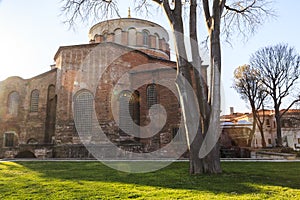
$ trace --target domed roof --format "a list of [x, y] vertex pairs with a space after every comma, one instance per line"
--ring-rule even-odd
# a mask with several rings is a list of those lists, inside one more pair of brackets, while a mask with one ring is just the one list
[[163, 27], [156, 23], [141, 19], [133, 18], [118, 18], [120, 19], [105, 20], [107, 21], [100, 22], [91, 27], [89, 31], [89, 39], [92, 40], [96, 34], [100, 35], [104, 33], [114, 33], [116, 29], [120, 29], [123, 31], [128, 31], [128, 30], [133, 28], [140, 32], [144, 30], [148, 30], [152, 35], [157, 34], [160, 36], [160, 40], [164, 38], [168, 43], [169, 39], [169, 36], [167, 32]]
[[161, 26], [155, 23], [145, 20], [134, 18], [120, 18], [116, 19], [108, 20], [98, 23], [91, 27], [89, 33], [89, 37], [90, 43], [110, 42], [114, 42], [122, 45], [131, 47], [142, 51], [150, 55], [166, 59], [170, 59], [170, 51], [168, 42], [169, 38], [168, 32]]

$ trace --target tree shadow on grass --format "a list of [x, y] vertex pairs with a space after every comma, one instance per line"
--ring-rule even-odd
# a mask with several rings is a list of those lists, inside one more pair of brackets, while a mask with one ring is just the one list
[[24, 167], [39, 173], [45, 179], [53, 178], [57, 179], [73, 181], [86, 181], [109, 182], [123, 183], [157, 187], [175, 189], [182, 189], [202, 191], [207, 191], [216, 194], [225, 193], [230, 194], [234, 193], [241, 194], [258, 193], [263, 191], [258, 187], [254, 187], [254, 185], [269, 186], [277, 186], [286, 187], [294, 189], [300, 189], [300, 183], [299, 179], [300, 173], [300, 162], [290, 163], [266, 163], [234, 162], [222, 163], [223, 173], [216, 175], [206, 175], [190, 176], [188, 173], [188, 162], [176, 162], [165, 168], [154, 172], [137, 174], [121, 172], [110, 168], [98, 162], [16, 162]]

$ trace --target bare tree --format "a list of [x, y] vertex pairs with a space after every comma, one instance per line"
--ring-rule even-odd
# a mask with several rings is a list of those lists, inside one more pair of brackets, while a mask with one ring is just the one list
[[[203, 141], [197, 141], [197, 137], [191, 145], [191, 152], [195, 150], [197, 153], [200, 145], [202, 143], [199, 153], [200, 158], [204, 157], [203, 162], [203, 168], [205, 173], [207, 171], [215, 173], [220, 171], [219, 165], [216, 161], [219, 157], [219, 150], [217, 145], [211, 146], [212, 141], [217, 140], [219, 135], [215, 127], [219, 127], [220, 105], [220, 85], [221, 63], [221, 45], [220, 38], [222, 22], [225, 24], [225, 29], [228, 34], [231, 32], [229, 27], [235, 26], [240, 30], [246, 30], [250, 27], [253, 33], [257, 25], [264, 21], [264, 17], [269, 15], [273, 12], [268, 6], [270, 1], [255, 0], [236, 1], [231, 1], [228, 6], [226, 0], [215, 0], [211, 1], [207, 0], [202, 0], [202, 11], [203, 11], [209, 37], [210, 57], [211, 75], [211, 79], [209, 95], [206, 95], [204, 86], [201, 81], [201, 74], [199, 76], [195, 75], [196, 79], [200, 77], [200, 81], [197, 81], [197, 90], [200, 94], [198, 97], [198, 103], [200, 106], [200, 111], [202, 118], [200, 124], [203, 124], [202, 131], [196, 135], [203, 135]], [[195, 41], [197, 41], [197, 15], [198, 15], [196, 7], [198, 2], [190, 0], [190, 37]], [[198, 41], [195, 46], [192, 46], [193, 52], [192, 50], [193, 65], [197, 66], [201, 65], [199, 57], [198, 46]], [[190, 173], [198, 173], [199, 166], [197, 163], [197, 158], [191, 153], [190, 164]], [[211, 152], [206, 156], [205, 152]], [[255, 18], [260, 20], [250, 20]], [[227, 11], [223, 14], [224, 9]], [[239, 7], [234, 6], [239, 4]], [[230, 13], [234, 13], [231, 16]]]
[[280, 112], [280, 108], [284, 100], [291, 94], [294, 88], [295, 84], [299, 78], [300, 74], [300, 55], [294, 50], [296, 49], [290, 47], [286, 44], [277, 44], [279, 45], [265, 47], [257, 51], [251, 56], [250, 61], [250, 65], [260, 72], [260, 80], [266, 88], [268, 93], [272, 99], [275, 112], [275, 116], [277, 128], [277, 146], [282, 146], [281, 121], [282, 116], [296, 103], [300, 101], [299, 97], [295, 98], [283, 112]]
[[[182, 107], [186, 134], [188, 139], [193, 130], [198, 130], [195, 139], [189, 143], [190, 157], [190, 174], [213, 173], [221, 173], [218, 145], [215, 145], [218, 140], [220, 132], [219, 127], [220, 119], [220, 104], [221, 44], [220, 40], [221, 28], [221, 20], [225, 21], [224, 26], [238, 26], [241, 31], [250, 26], [253, 31], [257, 25], [263, 22], [270, 11], [266, 3], [271, 1], [259, 0], [229, 1], [229, 5], [226, 4], [226, 0], [204, 0], [200, 1], [194, 0], [135, 0], [137, 8], [147, 8], [152, 2], [156, 3], [163, 9], [172, 28], [174, 39], [178, 74], [183, 76], [188, 83], [183, 82], [178, 76], [176, 82]], [[71, 14], [67, 21], [72, 25], [76, 18], [87, 19], [87, 15], [97, 16], [99, 13], [98, 7], [102, 11], [111, 6], [112, 10], [116, 11], [117, 0], [64, 0], [63, 12]], [[202, 76], [201, 71], [197, 71], [193, 66], [200, 67], [202, 62], [199, 51], [198, 37], [198, 21], [202, 13], [204, 13], [204, 19], [206, 24], [209, 37], [210, 51], [211, 80], [209, 90]], [[187, 83], [192, 84], [192, 77], [195, 77], [197, 99], [190, 95], [187, 95]], [[199, 127], [195, 127], [195, 124], [191, 123], [194, 118], [193, 112], [199, 104], [200, 116]], [[184, 35], [189, 35], [191, 48], [192, 60], [190, 63], [187, 59], [189, 52], [186, 48], [186, 44], [184, 39]], [[188, 29], [184, 29], [183, 7], [189, 11], [188, 19], [189, 23]], [[236, 29], [228, 29], [228, 33]], [[101, 11], [100, 15], [105, 15]], [[227, 12], [223, 13], [224, 9]]]
[[[263, 129], [263, 125], [265, 117], [264, 113], [264, 109], [268, 94], [264, 86], [260, 81], [259, 77], [260, 77], [259, 71], [255, 69], [248, 65], [243, 65], [235, 69], [234, 74], [234, 82], [233, 87], [240, 95], [242, 99], [249, 103], [251, 108], [253, 119], [252, 129], [249, 136], [248, 145], [250, 148], [256, 129], [256, 124], [260, 131], [262, 139], [262, 146], [265, 147], [266, 145]], [[260, 108], [263, 113], [264, 114], [260, 115]]]

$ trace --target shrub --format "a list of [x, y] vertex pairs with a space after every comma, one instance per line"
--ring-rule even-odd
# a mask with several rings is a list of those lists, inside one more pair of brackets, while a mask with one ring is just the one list
[[285, 147], [281, 149], [280, 152], [283, 153], [295, 153], [295, 152], [292, 148], [288, 147]]

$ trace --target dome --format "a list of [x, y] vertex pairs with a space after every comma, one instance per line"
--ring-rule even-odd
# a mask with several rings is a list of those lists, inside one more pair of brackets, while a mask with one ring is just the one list
[[96, 24], [90, 29], [89, 33], [89, 37], [90, 43], [113, 42], [136, 49], [153, 56], [162, 58], [170, 60], [170, 51], [168, 42], [169, 40], [169, 36], [166, 30], [161, 26], [155, 23], [145, 20], [138, 19], [134, 18], [121, 18], [119, 19], [114, 19], [101, 22]]

